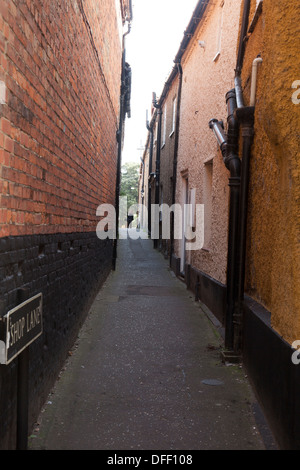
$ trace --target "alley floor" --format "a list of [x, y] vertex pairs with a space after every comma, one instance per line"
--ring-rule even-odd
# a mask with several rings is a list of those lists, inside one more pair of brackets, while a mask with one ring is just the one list
[[123, 230], [123, 238], [118, 243], [117, 270], [112, 272], [94, 300], [88, 316], [56, 385], [49, 396], [35, 429], [29, 439], [29, 449], [76, 450], [262, 450], [267, 448], [258, 421], [259, 409], [242, 365], [225, 365], [220, 358], [220, 350], [223, 346], [223, 341], [218, 329], [206, 314], [200, 303], [194, 301], [194, 296], [169, 268], [169, 264], [158, 251], [153, 249], [153, 241], [146, 239], [131, 240]]

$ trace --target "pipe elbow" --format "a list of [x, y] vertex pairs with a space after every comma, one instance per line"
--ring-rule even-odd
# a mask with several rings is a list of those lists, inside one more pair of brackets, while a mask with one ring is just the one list
[[264, 60], [259, 56], [257, 57], [253, 60], [252, 67], [257, 67], [258, 63], [260, 63]]
[[250, 106], [254, 106], [255, 104], [256, 91], [257, 77], [257, 72], [258, 64], [262, 62], [263, 60], [262, 58], [258, 56], [253, 60], [252, 67], [251, 87], [250, 94]]

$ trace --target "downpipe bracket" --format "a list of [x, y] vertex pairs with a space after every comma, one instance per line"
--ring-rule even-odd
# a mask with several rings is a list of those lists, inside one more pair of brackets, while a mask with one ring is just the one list
[[240, 108], [236, 108], [234, 113], [237, 120], [241, 126], [241, 127], [246, 128], [253, 128], [254, 124], [254, 117], [255, 107], [253, 106], [245, 106]]
[[240, 177], [236, 176], [238, 177], [229, 177], [229, 183], [228, 185], [233, 187], [234, 186], [240, 186]]

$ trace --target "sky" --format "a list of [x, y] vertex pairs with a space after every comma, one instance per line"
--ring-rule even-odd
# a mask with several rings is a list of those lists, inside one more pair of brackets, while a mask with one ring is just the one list
[[125, 38], [126, 59], [132, 70], [131, 109], [131, 118], [126, 118], [125, 127], [125, 138], [122, 156], [122, 164], [129, 162], [139, 163], [147, 137], [146, 120], [146, 110], [151, 111], [152, 91], [159, 97], [166, 81], [174, 65], [174, 60], [182, 40], [184, 31], [187, 27], [198, 0], [133, 0], [133, 19], [130, 33]]

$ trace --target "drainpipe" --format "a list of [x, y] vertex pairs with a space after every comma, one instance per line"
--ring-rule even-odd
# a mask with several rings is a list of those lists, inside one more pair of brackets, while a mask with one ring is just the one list
[[230, 172], [229, 181], [230, 194], [229, 213], [228, 236], [227, 278], [227, 303], [225, 321], [225, 348], [234, 352], [235, 332], [235, 313], [237, 302], [238, 292], [237, 288], [238, 272], [238, 233], [239, 211], [240, 186], [241, 164], [238, 154], [238, 124], [234, 114], [236, 107], [236, 93], [234, 89], [226, 93], [227, 111], [227, 121], [228, 127], [226, 137], [221, 122], [213, 118], [209, 123], [209, 127], [213, 130], [220, 147], [225, 165]]
[[248, 194], [250, 175], [250, 169], [251, 151], [254, 135], [254, 122], [255, 100], [256, 91], [257, 71], [258, 64], [262, 62], [262, 58], [258, 57], [253, 61], [252, 68], [250, 100], [250, 106], [242, 106], [236, 110], [236, 116], [241, 128], [242, 140], [242, 158], [241, 181], [240, 208], [239, 249], [239, 256], [240, 260], [239, 264], [238, 285], [238, 307], [237, 318], [240, 324], [240, 338], [238, 346], [241, 350], [242, 322], [244, 295], [245, 273], [246, 251], [247, 222], [248, 208]]
[[[174, 205], [176, 201], [176, 195], [177, 173], [178, 150], [179, 140], [180, 116], [181, 97], [182, 87], [182, 82], [183, 74], [182, 67], [180, 63], [177, 64], [177, 66], [179, 77], [178, 94], [177, 99], [176, 120], [174, 149], [173, 168], [172, 196], [172, 205]], [[170, 258], [169, 262], [171, 267], [172, 261], [172, 256], [174, 252], [174, 213], [172, 210], [171, 215], [171, 230], [170, 253]]]
[[234, 89], [226, 93], [227, 110], [228, 116], [227, 149], [225, 161], [225, 165], [230, 172], [229, 182], [230, 194], [229, 221], [228, 240], [228, 258], [227, 281], [227, 307], [226, 320], [227, 338], [224, 344], [228, 350], [232, 350], [236, 352], [235, 342], [236, 332], [236, 309], [238, 292], [237, 288], [238, 282], [238, 266], [239, 262], [238, 253], [238, 239], [240, 192], [241, 163], [238, 154], [238, 136], [239, 134], [238, 123], [234, 115], [237, 106], [236, 99], [236, 93]]
[[236, 68], [234, 81], [237, 100], [237, 108], [235, 112], [235, 116], [241, 129], [242, 139], [242, 154], [241, 173], [240, 196], [239, 223], [238, 254], [239, 264], [238, 262], [237, 305], [235, 315], [235, 330], [234, 349], [240, 353], [242, 348], [243, 308], [245, 275], [246, 241], [248, 204], [249, 171], [250, 167], [251, 147], [252, 147], [254, 131], [254, 110], [256, 86], [257, 68], [262, 59], [258, 57], [253, 61], [252, 70], [252, 77], [250, 102], [250, 106], [245, 106], [244, 104], [241, 80], [241, 74], [245, 50], [245, 43], [247, 39], [247, 35], [250, 7], [250, 0], [244, 0], [244, 4]]
[[[162, 113], [161, 104], [157, 103], [156, 96], [154, 92], [153, 94], [153, 105], [157, 110], [158, 122], [157, 143], [156, 161], [155, 180], [155, 204], [159, 206], [159, 192], [160, 172], [160, 161], [161, 139], [161, 133], [162, 117]], [[154, 248], [158, 248], [158, 239], [154, 239]]]
[[242, 141], [242, 158], [241, 181], [240, 207], [239, 250], [239, 256], [240, 260], [239, 264], [238, 287], [238, 309], [237, 316], [238, 320], [242, 325], [242, 311], [244, 296], [245, 265], [246, 249], [247, 218], [248, 208], [248, 195], [251, 149], [253, 141], [254, 131], [254, 107], [247, 106], [242, 108], [238, 108], [236, 111], [236, 115], [241, 127]]
[[241, 82], [241, 74], [244, 56], [245, 50], [245, 43], [247, 39], [247, 36], [249, 17], [251, 0], [244, 0], [244, 4], [243, 11], [241, 26], [239, 41], [239, 45], [238, 49], [237, 60], [235, 71], [235, 79], [234, 79], [236, 95], [237, 104], [237, 108], [240, 108], [244, 106]]
[[254, 107], [255, 106], [256, 90], [257, 74], [257, 70], [258, 64], [262, 62], [262, 58], [259, 56], [253, 61], [252, 68], [251, 86], [250, 97], [250, 107]]
[[122, 63], [121, 88], [120, 105], [120, 110], [119, 127], [116, 136], [118, 144], [117, 168], [116, 183], [115, 211], [115, 218], [116, 230], [115, 237], [113, 245], [113, 250], [112, 269], [114, 270], [116, 269], [117, 249], [117, 242], [119, 234], [119, 198], [120, 194], [121, 172], [121, 165], [122, 143], [123, 129], [124, 109], [125, 89], [124, 91], [125, 75], [125, 53], [123, 50]]
[[250, 9], [251, 0], [244, 0], [244, 4], [243, 11], [241, 26], [239, 42], [239, 45], [237, 57], [237, 62], [235, 71], [235, 75], [236, 77], [240, 77], [242, 69], [244, 55], [245, 49], [245, 42], [247, 38], [248, 25]]
[[251, 0], [244, 0], [244, 4], [243, 11], [241, 26], [239, 41], [239, 45], [238, 49], [237, 60], [235, 71], [235, 77], [234, 81], [236, 94], [237, 108], [240, 108], [244, 106], [242, 89], [241, 82], [241, 74], [244, 56], [245, 50], [245, 43], [247, 39], [247, 36], [249, 17]]
[[149, 132], [150, 136], [149, 149], [149, 164], [148, 185], [148, 233], [150, 236], [151, 232], [151, 184], [150, 180], [152, 171], [153, 149], [153, 138], [154, 140], [153, 123], [151, 127], [147, 118], [146, 119], [146, 127]]
[[[231, 205], [229, 218], [228, 249], [227, 284], [227, 300], [226, 327], [227, 339], [225, 339], [225, 347], [230, 350], [235, 354], [240, 355], [241, 323], [241, 310], [240, 305], [241, 283], [241, 252], [240, 248], [241, 242], [241, 217], [244, 209], [241, 201], [242, 185], [244, 188], [244, 180], [242, 176], [242, 167], [246, 162], [239, 160], [239, 187], [236, 193], [231, 192], [231, 198], [235, 200]], [[240, 121], [236, 111], [244, 109], [244, 105], [241, 81], [241, 74], [245, 50], [245, 45], [247, 38], [248, 25], [251, 0], [244, 0], [243, 10], [240, 33], [234, 82], [235, 88], [229, 93], [235, 92], [235, 103], [231, 102], [232, 106], [228, 113], [234, 121], [234, 133], [233, 138], [235, 150], [238, 153], [239, 128]], [[245, 176], [245, 171], [243, 171], [243, 176]], [[229, 97], [227, 92], [226, 99]]]
[[[141, 215], [139, 223], [139, 227], [137, 227], [141, 229], [144, 225], [144, 196], [145, 192], [144, 190], [145, 172], [145, 164], [143, 158], [144, 157], [140, 157], [141, 162], [142, 166], [142, 178], [141, 197], [141, 204], [142, 206], [141, 211]], [[141, 226], [142, 223], [142, 227]], [[145, 157], [145, 154], [144, 155]]]
[[[130, 20], [126, 20], [128, 21], [128, 29], [123, 35], [123, 48], [121, 68], [121, 75], [120, 98], [119, 125], [119, 127], [116, 133], [116, 138], [118, 145], [117, 165], [116, 184], [115, 209], [115, 221], [116, 229], [115, 238], [113, 242], [112, 269], [116, 270], [117, 248], [117, 242], [119, 234], [119, 201], [121, 178], [121, 158], [122, 152], [123, 134], [125, 117], [126, 113], [125, 100], [126, 92], [128, 92], [125, 81], [126, 81], [126, 75], [125, 71], [126, 67], [125, 54], [125, 37], [130, 33], [131, 27]], [[130, 5], [131, 19], [132, 17], [132, 6], [130, 0]]]
[[[257, 66], [261, 59], [257, 57], [253, 63], [252, 71], [251, 98], [250, 106], [244, 106], [241, 79], [241, 74], [247, 36], [248, 23], [250, 7], [250, 0], [244, 0], [244, 5], [234, 83], [236, 88], [228, 92], [226, 96], [228, 115], [228, 131], [226, 139], [220, 121], [212, 119], [208, 125], [214, 132], [222, 152], [225, 165], [230, 171], [229, 185], [230, 189], [230, 202], [228, 248], [227, 283], [227, 307], [225, 325], [225, 347], [239, 356], [242, 345], [242, 318], [244, 294], [245, 264], [248, 196], [250, 158], [254, 132], [254, 109]], [[238, 156], [239, 127], [241, 127], [242, 139], [242, 163]]]

